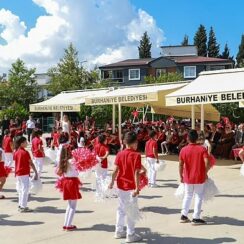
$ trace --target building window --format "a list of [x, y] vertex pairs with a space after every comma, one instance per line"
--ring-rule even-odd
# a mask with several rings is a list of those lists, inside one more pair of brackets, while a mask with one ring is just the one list
[[184, 78], [196, 78], [196, 66], [184, 66]]
[[160, 77], [162, 75], [166, 73], [166, 69], [156, 69], [156, 77]]
[[140, 69], [129, 69], [129, 80], [140, 80]]

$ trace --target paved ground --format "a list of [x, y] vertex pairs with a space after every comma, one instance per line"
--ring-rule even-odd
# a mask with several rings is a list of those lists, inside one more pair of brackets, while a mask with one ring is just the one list
[[[140, 207], [143, 211], [144, 219], [138, 223], [137, 230], [143, 234], [144, 238], [144, 243], [154, 243], [152, 244], [170, 243], [174, 244], [179, 243], [194, 244], [202, 243], [206, 244], [211, 243], [244, 243], [244, 234], [243, 230], [244, 226], [244, 177], [241, 177], [239, 173], [240, 164], [220, 162], [220, 165], [214, 168], [211, 174], [221, 191], [220, 195], [216, 197], [214, 201], [204, 205], [204, 210], [203, 215], [210, 223], [206, 226], [192, 226], [189, 224], [180, 224], [179, 221], [181, 202], [175, 198], [173, 194], [178, 184], [178, 171], [176, 157], [171, 157], [167, 159], [167, 166], [165, 170], [158, 175], [158, 183], [160, 187], [156, 189], [147, 189], [143, 191], [140, 197], [139, 202]], [[15, 180], [12, 175], [7, 181], [4, 194], [9, 198], [0, 202], [0, 244], [16, 243], [20, 244], [33, 243], [53, 244], [54, 243], [65, 244], [70, 243], [74, 244], [78, 243], [89, 244], [97, 243], [102, 244], [123, 244], [124, 240], [113, 240], [115, 217], [117, 202], [116, 198], [104, 203], [94, 203], [94, 194], [91, 190], [91, 183], [94, 179], [85, 180], [83, 190], [83, 199], [78, 202], [78, 210], [74, 222], [79, 228], [77, 231], [68, 233], [62, 231], [63, 218], [66, 206], [66, 202], [62, 200], [59, 192], [54, 189], [55, 176], [52, 165], [45, 165], [45, 173], [43, 174], [44, 188], [42, 192], [37, 196], [30, 198], [29, 207], [35, 209], [34, 213], [18, 213], [17, 208], [17, 198], [15, 188]]]

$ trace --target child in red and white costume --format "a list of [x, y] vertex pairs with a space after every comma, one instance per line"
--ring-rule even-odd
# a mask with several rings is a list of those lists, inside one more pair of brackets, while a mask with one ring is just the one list
[[32, 146], [31, 150], [32, 150], [33, 157], [33, 161], [37, 170], [39, 176], [40, 178], [43, 169], [44, 159], [45, 156], [43, 146], [43, 142], [41, 138], [42, 134], [42, 131], [40, 130], [38, 130], [33, 133]]
[[156, 187], [156, 171], [155, 166], [158, 162], [159, 164], [158, 154], [157, 135], [157, 133], [153, 130], [149, 132], [150, 139], [146, 142], [145, 151], [146, 157], [149, 168], [148, 170], [149, 186], [152, 187]]
[[101, 181], [106, 179], [107, 175], [108, 167], [108, 162], [107, 158], [109, 154], [109, 149], [106, 144], [107, 144], [107, 139], [105, 135], [101, 134], [98, 138], [99, 142], [94, 148], [96, 154], [99, 162], [96, 169], [96, 194], [99, 194], [101, 191]]
[[[114, 182], [117, 177], [118, 196], [119, 204], [117, 211], [117, 216], [115, 238], [117, 239], [126, 238], [127, 236], [126, 242], [137, 242], [142, 240], [141, 236], [135, 233], [135, 220], [126, 215], [126, 208], [129, 206], [131, 198], [137, 203], [137, 197], [139, 194], [139, 182], [140, 174], [144, 169], [141, 163], [141, 157], [140, 153], [136, 152], [138, 143], [137, 140], [137, 135], [133, 132], [127, 132], [124, 138], [124, 141], [126, 145], [126, 149], [118, 153], [115, 160], [115, 167], [114, 171], [112, 175], [112, 181], [109, 187], [112, 190]], [[127, 232], [124, 230], [125, 220], [127, 216]]]
[[64, 145], [62, 148], [60, 156], [59, 169], [58, 174], [63, 176], [62, 183], [62, 187], [61, 191], [63, 192], [63, 200], [67, 200], [68, 201], [68, 205], [66, 211], [64, 224], [63, 229], [69, 231], [73, 230], [77, 228], [76, 226], [72, 225], [72, 223], [76, 209], [78, 199], [81, 199], [81, 195], [79, 191], [79, 187], [81, 184], [78, 177], [79, 174], [75, 167], [72, 163], [72, 157], [70, 148], [68, 145]]
[[209, 156], [207, 151], [202, 145], [198, 145], [197, 142], [198, 138], [198, 134], [196, 130], [191, 130], [188, 135], [188, 140], [189, 144], [182, 149], [179, 156], [179, 171], [181, 183], [184, 183], [185, 191], [182, 206], [181, 218], [180, 223], [186, 223], [191, 222], [188, 217], [189, 210], [191, 205], [192, 198], [195, 198], [194, 210], [192, 224], [196, 225], [205, 224], [207, 223], [200, 218], [202, 205], [204, 194], [205, 183], [208, 177], [207, 175], [209, 170], [210, 170], [211, 166], [209, 162]]
[[[1, 149], [0, 152], [0, 192], [1, 192], [6, 181], [7, 175], [7, 173], [5, 169], [4, 162], [2, 159], [3, 153]], [[0, 195], [0, 199], [5, 199], [5, 196], [4, 195]]]
[[29, 191], [29, 185], [30, 179], [29, 181], [30, 173], [30, 168], [32, 168], [35, 174], [34, 179], [35, 180], [39, 179], [38, 178], [38, 174], [36, 170], [35, 166], [32, 161], [29, 152], [24, 149], [27, 147], [27, 141], [25, 137], [19, 137], [16, 141], [16, 146], [17, 146], [16, 150], [14, 154], [15, 168], [15, 174], [17, 182], [18, 187], [19, 199], [19, 211], [22, 212], [29, 212], [31, 211], [27, 206]]
[[5, 166], [12, 167], [13, 165], [13, 150], [14, 148], [13, 143], [13, 139], [12, 139], [10, 131], [7, 128], [4, 132], [3, 147], [2, 145], [4, 152], [4, 158]]

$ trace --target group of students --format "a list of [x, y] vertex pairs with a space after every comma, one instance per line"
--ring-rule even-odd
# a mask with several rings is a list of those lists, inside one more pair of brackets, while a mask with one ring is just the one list
[[[146, 170], [142, 163], [141, 155], [138, 151], [138, 137], [135, 132], [130, 131], [125, 134], [123, 139], [124, 149], [117, 153], [115, 160], [111, 183], [109, 185], [110, 190], [114, 187], [115, 181], [118, 189], [118, 199], [119, 205], [117, 211], [115, 235], [116, 239], [126, 238], [127, 243], [142, 241], [142, 236], [135, 232], [135, 220], [128, 215], [126, 210], [132, 200], [135, 204], [138, 200], [137, 196], [140, 194], [139, 181], [140, 175], [145, 173]], [[191, 222], [197, 225], [207, 223], [200, 218], [201, 208], [203, 200], [204, 188], [211, 166], [209, 158], [209, 154], [204, 145], [199, 143], [199, 136], [196, 130], [190, 130], [188, 134], [188, 145], [181, 149], [179, 160], [179, 173], [180, 179], [185, 185], [185, 196], [184, 196], [180, 221], [183, 223]], [[27, 206], [29, 191], [29, 177], [32, 169], [34, 173], [34, 180], [40, 179], [44, 160], [44, 154], [43, 145], [41, 137], [42, 131], [36, 131], [32, 140], [32, 146], [33, 162], [30, 155], [26, 149], [27, 145], [27, 141], [25, 137], [18, 137], [15, 141], [15, 150], [6, 130], [3, 147], [4, 153], [0, 152], [0, 191], [6, 179], [6, 173], [3, 165], [2, 154], [6, 157], [6, 153], [10, 153], [8, 149], [11, 148], [13, 156], [16, 180], [18, 184], [19, 208], [19, 212], [29, 212], [31, 211]], [[59, 177], [64, 177], [62, 189], [63, 199], [68, 201], [63, 228], [66, 231], [71, 231], [77, 228], [73, 223], [73, 220], [77, 204], [77, 200], [81, 199], [79, 173], [72, 160], [72, 150], [69, 141], [69, 133], [62, 132], [59, 136], [57, 145], [58, 151], [57, 164], [57, 168], [56, 172]], [[149, 166], [148, 169], [149, 187], [156, 187], [156, 172], [155, 167], [159, 162], [157, 138], [157, 133], [154, 129], [149, 132], [150, 139], [146, 143], [145, 148], [147, 161]], [[109, 152], [106, 141], [107, 139], [104, 134], [100, 134], [93, 142], [94, 150], [97, 156], [99, 169], [96, 173], [97, 178], [105, 178], [107, 174]], [[188, 217], [191, 201], [195, 195], [195, 204], [192, 222]], [[84, 138], [81, 137], [78, 142], [78, 147], [85, 147]]]

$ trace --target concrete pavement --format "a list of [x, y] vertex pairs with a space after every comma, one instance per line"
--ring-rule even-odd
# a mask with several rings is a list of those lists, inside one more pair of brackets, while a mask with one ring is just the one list
[[[142, 233], [144, 240], [142, 243], [163, 244], [173, 243], [195, 244], [202, 243], [206, 244], [215, 243], [244, 243], [244, 177], [240, 176], [239, 169], [241, 165], [224, 161], [219, 163], [220, 165], [215, 167], [210, 174], [219, 188], [221, 193], [211, 202], [203, 205], [203, 216], [209, 223], [205, 226], [193, 226], [190, 224], [179, 224], [181, 202], [174, 197], [174, 192], [178, 185], [178, 165], [176, 157], [170, 156], [167, 159], [167, 165], [166, 170], [158, 174], [158, 180], [159, 188], [145, 189], [141, 194], [139, 201], [139, 205], [143, 212], [144, 218], [137, 225], [137, 230]], [[15, 180], [13, 174], [9, 177], [5, 186], [4, 194], [8, 199], [0, 201], [0, 244], [10, 244], [14, 243], [23, 244], [39, 243], [52, 244], [56, 243], [63, 244], [76, 244], [78, 243], [89, 244], [97, 243], [102, 244], [121, 244], [126, 242], [123, 240], [117, 240], [113, 239], [117, 199], [113, 199], [102, 203], [95, 203], [94, 196], [91, 187], [94, 181], [94, 177], [84, 181], [82, 192], [83, 198], [78, 203], [77, 212], [75, 216], [74, 223], [79, 229], [73, 232], [64, 232], [62, 228], [66, 206], [66, 202], [61, 199], [61, 194], [54, 188], [55, 178], [53, 165], [46, 164], [44, 168], [43, 179], [43, 191], [37, 196], [31, 196], [29, 203], [29, 207], [35, 210], [33, 213], [19, 213], [17, 210], [17, 196], [15, 188]]]

